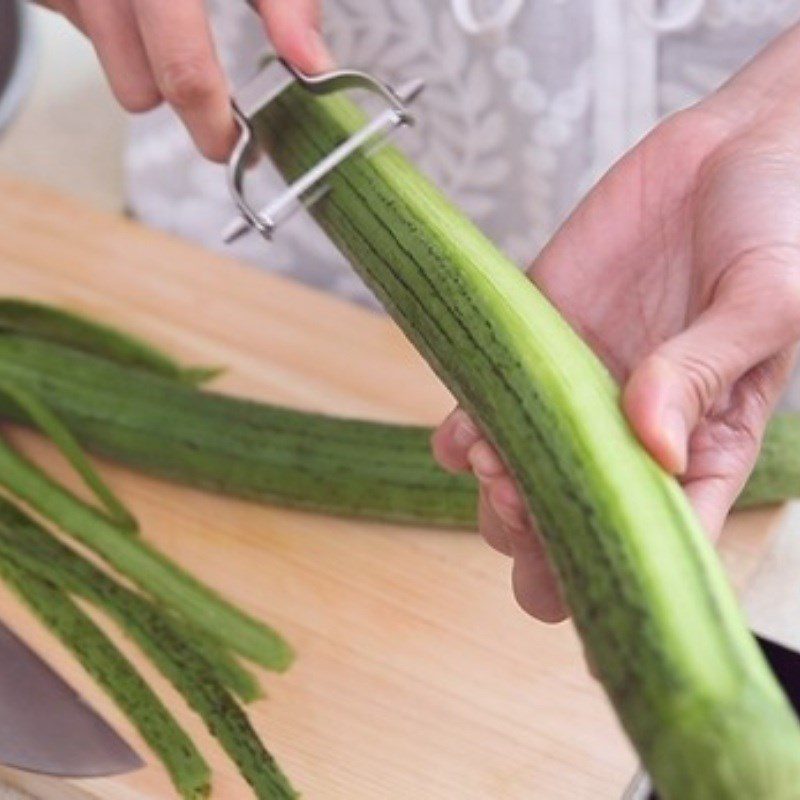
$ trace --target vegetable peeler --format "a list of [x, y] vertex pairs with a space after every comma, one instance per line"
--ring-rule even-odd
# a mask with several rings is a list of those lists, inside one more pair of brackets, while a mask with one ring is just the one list
[[[232, 242], [253, 228], [270, 241], [277, 227], [301, 207], [307, 207], [322, 197], [327, 190], [324, 180], [340, 163], [362, 148], [378, 144], [401, 126], [414, 124], [408, 108], [424, 87], [422, 80], [413, 80], [396, 89], [362, 71], [343, 69], [312, 75], [301, 72], [277, 56], [267, 57], [263, 69], [231, 98], [234, 114], [240, 130], [239, 138], [228, 163], [227, 171], [229, 191], [241, 215], [224, 228], [223, 237], [226, 243]], [[313, 94], [324, 95], [343, 90], [357, 89], [366, 90], [383, 100], [385, 108], [288, 187], [281, 195], [264, 207], [258, 209], [248, 200], [245, 190], [245, 179], [248, 173], [260, 160], [262, 153], [253, 129], [252, 119], [294, 82]]]

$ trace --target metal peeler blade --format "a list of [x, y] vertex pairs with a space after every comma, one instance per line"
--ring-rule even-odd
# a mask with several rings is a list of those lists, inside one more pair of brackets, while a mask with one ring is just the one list
[[[258, 74], [231, 99], [235, 116], [240, 128], [240, 135], [228, 164], [228, 182], [231, 195], [240, 213], [223, 231], [224, 242], [231, 243], [254, 228], [266, 239], [271, 239], [277, 227], [297, 210], [318, 200], [325, 193], [324, 178], [351, 155], [369, 144], [384, 139], [400, 126], [414, 124], [408, 107], [424, 88], [422, 80], [413, 80], [396, 89], [364, 72], [353, 70], [337, 70], [318, 75], [306, 75], [279, 58], [271, 56]], [[244, 184], [248, 172], [257, 162], [262, 154], [252, 128], [252, 118], [294, 82], [314, 94], [326, 94], [347, 89], [364, 89], [381, 98], [386, 103], [386, 108], [294, 182], [277, 198], [262, 208], [256, 210], [247, 198]]]

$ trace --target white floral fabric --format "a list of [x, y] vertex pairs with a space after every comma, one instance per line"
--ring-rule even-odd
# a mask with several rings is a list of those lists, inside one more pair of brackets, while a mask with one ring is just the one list
[[[417, 126], [400, 132], [396, 140], [518, 264], [528, 263], [595, 179], [661, 117], [691, 103], [718, 85], [774, 36], [800, 16], [800, 0], [324, 0], [324, 32], [339, 64], [366, 69], [392, 82], [422, 76], [428, 85], [416, 105]], [[163, 107], [132, 122], [127, 162], [129, 201], [134, 214], [151, 224], [222, 250], [219, 233], [233, 211], [222, 168], [202, 161], [171, 112]], [[244, 259], [368, 305], [376, 302], [305, 214], [288, 223], [269, 246], [253, 233], [227, 251]], [[219, 47], [234, 84], [250, 76], [267, 44], [244, 1], [210, 0]], [[280, 193], [281, 183], [272, 177], [261, 187], [267, 195]]]

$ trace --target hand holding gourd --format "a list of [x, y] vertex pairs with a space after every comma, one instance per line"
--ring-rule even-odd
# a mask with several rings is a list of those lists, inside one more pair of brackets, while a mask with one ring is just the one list
[[[800, 90], [796, 66], [799, 29], [795, 28], [775, 42], [730, 82], [696, 106], [663, 122], [602, 178], [535, 261], [529, 275], [599, 355], [624, 388], [621, 400], [633, 430], [658, 462], [679, 477], [708, 533], [716, 536], [755, 463], [767, 421], [789, 376], [800, 331]], [[513, 581], [516, 597], [526, 611], [544, 620], [557, 621], [567, 615], [555, 577], [513, 480], [491, 445], [463, 411], [457, 409], [433, 436], [434, 453], [449, 470], [474, 470], [481, 484], [481, 530], [491, 545], [514, 558]]]
[[[227, 157], [236, 139], [236, 129], [230, 103], [231, 91], [215, 50], [207, 13], [203, 0], [50, 0], [40, 0], [42, 4], [62, 14], [91, 39], [115, 96], [122, 106], [130, 112], [146, 112], [166, 101], [179, 114], [201, 152], [210, 160], [221, 161]], [[317, 0], [259, 0], [253, 3], [262, 19], [267, 33], [277, 52], [301, 69], [313, 73], [329, 68], [331, 60], [319, 33], [319, 9]]]

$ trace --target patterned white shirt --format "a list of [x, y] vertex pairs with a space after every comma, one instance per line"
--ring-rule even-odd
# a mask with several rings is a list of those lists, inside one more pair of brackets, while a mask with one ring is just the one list
[[[420, 76], [428, 84], [416, 107], [417, 127], [403, 131], [398, 140], [420, 166], [518, 263], [527, 264], [595, 179], [660, 118], [697, 100], [724, 80], [800, 14], [800, 0], [324, 0], [324, 33], [339, 64], [366, 69], [392, 82]], [[219, 232], [233, 211], [222, 168], [202, 161], [170, 110], [164, 107], [133, 121], [126, 165], [132, 211], [146, 222], [220, 249]], [[284, 227], [270, 246], [253, 234], [230, 249], [231, 254], [368, 305], [375, 301], [309, 219], [302, 214]], [[235, 83], [250, 75], [267, 42], [244, 2], [210, 0], [216, 35], [226, 68]], [[281, 191], [278, 181], [263, 187], [267, 195]]]

